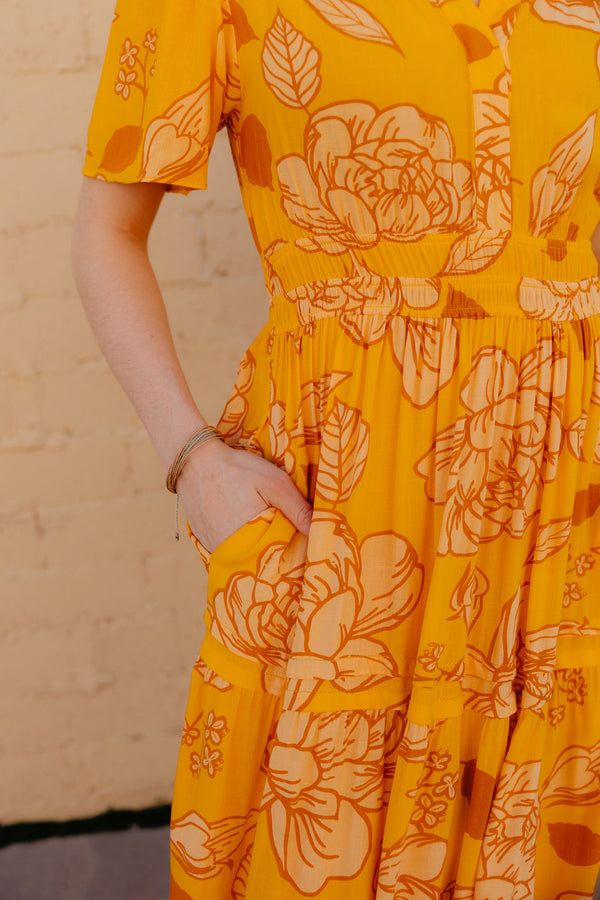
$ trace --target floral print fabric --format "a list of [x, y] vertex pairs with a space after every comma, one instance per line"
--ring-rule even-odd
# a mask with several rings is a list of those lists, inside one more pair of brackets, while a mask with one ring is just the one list
[[245, 355], [219, 425], [229, 442], [283, 466], [316, 509], [308, 539], [298, 533], [278, 509], [266, 509], [209, 553], [190, 535], [209, 571], [206, 632], [192, 678], [173, 799], [171, 900], [318, 898], [501, 900], [570, 900], [592, 896], [600, 864], [600, 284], [589, 239], [600, 216], [600, 21], [596, 4], [572, 0], [408, 0], [179, 0], [118, 1], [90, 129], [85, 174], [109, 180], [162, 182], [180, 193], [207, 186], [208, 157], [218, 128], [226, 126], [270, 301], [268, 321]]

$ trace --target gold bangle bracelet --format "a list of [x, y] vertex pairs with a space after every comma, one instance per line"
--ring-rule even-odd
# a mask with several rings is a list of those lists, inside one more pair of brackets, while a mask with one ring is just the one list
[[176, 455], [169, 469], [166, 479], [166, 486], [169, 491], [176, 494], [175, 523], [175, 540], [179, 542], [179, 495], [177, 494], [176, 487], [177, 480], [189, 455], [199, 446], [207, 440], [216, 439], [223, 440], [222, 436], [218, 430], [212, 426], [204, 426], [196, 431], [189, 437]]
[[174, 458], [166, 477], [166, 486], [169, 491], [177, 494], [176, 487], [177, 480], [189, 455], [203, 443], [211, 439], [223, 439], [220, 433], [214, 426], [204, 426], [196, 431], [188, 438]]

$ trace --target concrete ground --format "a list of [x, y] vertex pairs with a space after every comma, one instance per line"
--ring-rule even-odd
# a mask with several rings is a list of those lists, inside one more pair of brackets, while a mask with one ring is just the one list
[[0, 900], [168, 900], [169, 886], [169, 840], [168, 827], [156, 828], [133, 828], [126, 831], [52, 838], [35, 842], [14, 844], [0, 850]]
[[[15, 844], [0, 850], [0, 900], [168, 900], [169, 884], [168, 857], [168, 827], [156, 828], [133, 828], [126, 831], [54, 838], [30, 843]], [[593, 899], [600, 900], [600, 879]]]

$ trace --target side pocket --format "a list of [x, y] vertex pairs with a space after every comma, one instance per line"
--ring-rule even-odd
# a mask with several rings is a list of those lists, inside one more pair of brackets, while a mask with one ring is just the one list
[[217, 554], [224, 552], [227, 554], [230, 543], [235, 547], [239, 545], [241, 540], [242, 549], [244, 545], [243, 536], [247, 529], [262, 522], [270, 524], [272, 521], [277, 508], [269, 507], [260, 512], [242, 525], [226, 538], [210, 553], [192, 531], [188, 522], [186, 521], [187, 530], [190, 537], [207, 569], [209, 570], [211, 562]]
[[[241, 528], [219, 546], [211, 556], [208, 577], [207, 604], [204, 618], [206, 632], [201, 651], [209, 666], [228, 682], [247, 686], [264, 685], [283, 670], [288, 656], [290, 635], [295, 623], [306, 558], [307, 539], [278, 508], [270, 507]], [[209, 660], [205, 653], [213, 653]]]

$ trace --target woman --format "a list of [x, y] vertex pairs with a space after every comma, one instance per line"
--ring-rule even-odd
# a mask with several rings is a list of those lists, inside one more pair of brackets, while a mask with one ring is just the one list
[[[226, 898], [591, 898], [600, 862], [600, 283], [590, 238], [598, 219], [599, 14], [595, 4], [571, 0], [445, 0], [178, 0], [119, 0], [92, 120], [74, 243], [75, 267], [83, 301], [104, 352], [146, 426], [170, 481], [183, 501], [191, 537], [209, 569], [207, 628], [191, 687], [173, 801], [171, 900]], [[245, 205], [263, 264], [270, 301], [269, 320], [243, 359], [216, 436], [198, 411], [177, 361], [145, 243], [165, 191], [206, 188], [208, 156], [218, 127], [227, 126]]]

